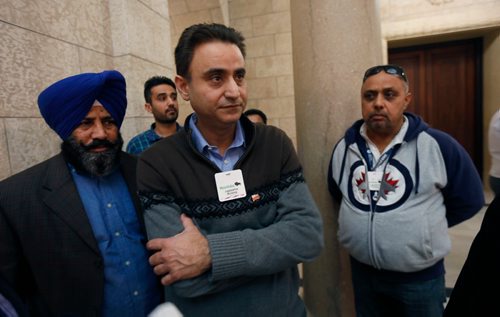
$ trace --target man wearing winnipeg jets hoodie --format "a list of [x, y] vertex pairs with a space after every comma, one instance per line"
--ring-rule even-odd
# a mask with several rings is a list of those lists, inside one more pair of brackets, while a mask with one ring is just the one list
[[447, 134], [431, 128], [419, 117], [405, 111], [411, 99], [407, 77], [403, 69], [396, 65], [383, 65], [370, 68], [365, 73], [361, 90], [363, 120], [356, 121], [334, 148], [328, 175], [329, 189], [335, 201], [340, 203], [338, 239], [350, 254], [357, 316], [424, 316], [429, 317], [442, 316], [445, 297], [444, 258], [452, 246], [447, 229], [473, 216], [483, 206], [484, 198], [481, 180], [470, 158], [461, 145]]

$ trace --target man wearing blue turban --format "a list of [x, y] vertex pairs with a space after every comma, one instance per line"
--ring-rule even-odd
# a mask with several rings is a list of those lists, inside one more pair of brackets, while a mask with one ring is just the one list
[[42, 115], [46, 122], [62, 138], [61, 153], [0, 183], [0, 272], [16, 290], [33, 316], [146, 316], [160, 303], [161, 295], [159, 284], [148, 262], [148, 253], [144, 246], [145, 234], [140, 205], [136, 193], [136, 159], [121, 150], [123, 143], [119, 130], [124, 118], [127, 104], [125, 78], [117, 71], [112, 70], [99, 73], [85, 73], [63, 79], [46, 88], [39, 96], [38, 103]]

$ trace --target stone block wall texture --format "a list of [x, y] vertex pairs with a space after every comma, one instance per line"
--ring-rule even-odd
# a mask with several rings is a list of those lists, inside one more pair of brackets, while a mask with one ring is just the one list
[[108, 69], [116, 69], [123, 73], [127, 81], [128, 111], [122, 130], [125, 141], [137, 133], [147, 128], [151, 122], [151, 116], [143, 110], [142, 84], [151, 75], [162, 74], [173, 75], [174, 71], [170, 37], [170, 21], [167, 1], [153, 0], [81, 0], [67, 1], [45, 0], [0, 0], [0, 80], [1, 84], [0, 95], [0, 180], [25, 169], [57, 153], [61, 142], [55, 133], [49, 129], [40, 115], [36, 101], [39, 93], [50, 84], [62, 78], [82, 72], [98, 72]]
[[498, 27], [500, 19], [500, 1], [496, 0], [379, 0], [382, 29], [382, 36], [387, 40], [395, 40], [437, 34], [455, 33], [457, 32], [492, 27]]

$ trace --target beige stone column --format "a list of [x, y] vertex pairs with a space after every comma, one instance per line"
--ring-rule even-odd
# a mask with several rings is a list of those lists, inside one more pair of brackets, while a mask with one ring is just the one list
[[291, 0], [293, 60], [298, 152], [304, 167], [306, 179], [323, 216], [325, 232], [325, 248], [318, 260], [304, 266], [304, 297], [311, 316], [354, 316], [349, 260], [345, 252], [341, 250], [336, 238], [338, 207], [334, 205], [328, 192], [326, 179], [331, 153], [334, 146], [354, 120], [360, 118], [360, 88], [363, 71], [370, 66], [381, 63], [383, 59], [379, 19], [375, 2], [360, 0]]

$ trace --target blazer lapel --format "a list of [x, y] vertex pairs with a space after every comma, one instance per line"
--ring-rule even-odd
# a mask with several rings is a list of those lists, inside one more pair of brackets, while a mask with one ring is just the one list
[[70, 227], [74, 230], [77, 235], [92, 249], [97, 253], [100, 254], [88, 217], [85, 211], [78, 192], [71, 176], [66, 163], [61, 154], [53, 158], [48, 167], [42, 190], [45, 204], [56, 214]]
[[139, 223], [140, 223], [141, 227], [144, 227], [144, 223], [141, 203], [138, 197], [137, 190], [137, 178], [136, 171], [137, 159], [129, 154], [122, 152], [120, 158], [120, 167], [121, 171], [130, 193], [132, 200], [134, 204]]

